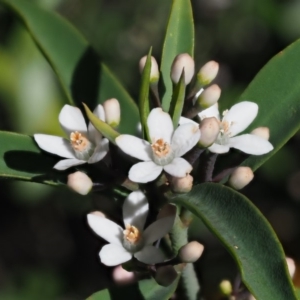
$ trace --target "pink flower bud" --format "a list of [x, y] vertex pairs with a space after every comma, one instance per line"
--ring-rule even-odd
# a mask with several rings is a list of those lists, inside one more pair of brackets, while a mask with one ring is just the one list
[[124, 285], [129, 284], [135, 281], [135, 276], [134, 272], [129, 272], [126, 270], [120, 265], [116, 267], [115, 267], [112, 274], [113, 279], [117, 285]]
[[193, 59], [189, 54], [185, 53], [176, 56], [173, 62], [171, 69], [171, 78], [172, 80], [176, 85], [179, 81], [183, 70], [184, 70], [185, 82], [186, 85], [190, 83], [194, 74], [194, 72], [195, 64]]
[[187, 176], [181, 178], [177, 177], [172, 177], [170, 181], [171, 188], [173, 192], [180, 193], [185, 193], [189, 192], [192, 188], [193, 184], [193, 178], [192, 176], [188, 174]]
[[107, 123], [112, 127], [114, 128], [118, 126], [120, 122], [120, 105], [118, 100], [114, 98], [113, 98], [106, 100], [103, 104], [104, 112], [105, 110], [105, 115], [106, 123]]
[[85, 195], [89, 193], [93, 185], [93, 183], [89, 177], [84, 173], [79, 171], [76, 172], [68, 175], [68, 179], [67, 184], [69, 188], [82, 195]]
[[[152, 55], [151, 57], [151, 66], [150, 77], [150, 81], [151, 83], [155, 83], [158, 82], [159, 78], [159, 70], [158, 65], [156, 60]], [[144, 68], [146, 63], [147, 57], [148, 56], [145, 56], [141, 58], [139, 64], [140, 73], [142, 74]]]
[[219, 69], [219, 65], [217, 62], [213, 61], [209, 61], [200, 69], [197, 75], [197, 79], [202, 86], [208, 85], [209, 84], [214, 80], [218, 73]]
[[206, 148], [210, 146], [214, 143], [218, 136], [220, 131], [220, 126], [218, 121], [215, 117], [211, 117], [209, 118], [205, 118], [201, 121], [200, 126], [201, 135], [200, 139], [198, 143], [201, 147]]
[[228, 182], [230, 186], [237, 190], [239, 190], [243, 188], [251, 182], [254, 177], [253, 171], [249, 167], [245, 167], [241, 166], [243, 167], [237, 167], [233, 172], [230, 177]]
[[221, 94], [221, 90], [219, 86], [217, 84], [213, 84], [204, 90], [200, 95], [197, 100], [198, 104], [204, 109], [208, 108], [215, 104], [219, 99]]
[[270, 135], [270, 131], [268, 127], [259, 127], [257, 128], [253, 130], [252, 130], [251, 134], [258, 136], [266, 140], [269, 140]]
[[204, 248], [204, 246], [196, 241], [191, 241], [193, 242], [190, 242], [184, 246], [179, 250], [179, 256], [182, 261], [182, 262], [191, 263], [192, 263], [198, 260], [201, 256], [203, 252]]

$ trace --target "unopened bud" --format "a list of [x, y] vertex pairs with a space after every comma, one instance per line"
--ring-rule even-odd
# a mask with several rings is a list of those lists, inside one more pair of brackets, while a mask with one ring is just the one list
[[69, 188], [82, 195], [85, 195], [89, 193], [93, 185], [93, 183], [91, 179], [84, 173], [79, 171], [76, 172], [68, 175], [68, 179], [67, 184]]
[[134, 272], [129, 272], [124, 269], [123, 268], [120, 264], [119, 266], [115, 267], [112, 274], [113, 279], [117, 285], [125, 285], [133, 282], [134, 280], [135, 282], [135, 276]]
[[106, 216], [103, 212], [99, 211], [94, 211], [89, 214], [91, 215], [98, 216], [99, 217], [106, 218]]
[[219, 69], [219, 65], [217, 62], [213, 61], [209, 61], [200, 69], [197, 75], [197, 79], [199, 83], [203, 86], [210, 84], [215, 78], [217, 76]]
[[250, 133], [252, 134], [260, 137], [266, 140], [269, 140], [270, 135], [270, 131], [268, 127], [259, 127], [255, 129]]
[[[151, 58], [151, 65], [150, 78], [150, 82], [153, 83], [157, 83], [159, 79], [159, 70], [158, 65], [156, 60], [152, 55]], [[145, 56], [141, 58], [139, 64], [140, 73], [142, 74], [144, 68], [146, 63], [147, 57], [148, 56]]]
[[226, 296], [230, 296], [232, 292], [232, 285], [230, 281], [228, 280], [222, 280], [219, 286], [220, 291], [222, 294], [222, 295]]
[[228, 182], [230, 186], [237, 190], [239, 190], [241, 189], [250, 183], [254, 177], [254, 175], [251, 169], [252, 168], [241, 166], [243, 167], [237, 167], [233, 172], [230, 177]]
[[190, 242], [184, 246], [179, 250], [179, 257], [182, 261], [183, 262], [189, 263], [193, 263], [199, 259], [203, 252], [204, 248], [204, 246], [196, 241], [191, 241], [193, 242]]
[[286, 262], [288, 267], [289, 273], [291, 277], [292, 279], [294, 275], [296, 270], [296, 265], [294, 260], [288, 257], [286, 257]]
[[194, 74], [194, 72], [195, 64], [193, 59], [189, 54], [185, 53], [176, 56], [173, 62], [171, 69], [171, 78], [173, 82], [173, 83], [177, 84], [179, 82], [181, 75], [184, 69], [185, 83], [186, 85], [190, 83]]
[[218, 120], [214, 117], [208, 117], [210, 118], [205, 118], [201, 121], [200, 126], [201, 136], [198, 145], [203, 148], [206, 148], [210, 146], [214, 143], [218, 136], [220, 131], [220, 126]]
[[111, 127], [115, 128], [119, 125], [120, 121], [120, 105], [118, 100], [114, 98], [113, 98], [106, 100], [103, 104], [103, 105], [105, 113], [106, 123], [108, 123]]
[[193, 183], [193, 177], [189, 174], [182, 178], [176, 177], [172, 177], [170, 181], [170, 185], [173, 192], [180, 193], [187, 193], [192, 189]]
[[213, 84], [204, 90], [200, 95], [197, 100], [198, 105], [199, 105], [204, 109], [208, 108], [215, 104], [219, 99], [221, 94], [221, 90], [219, 86], [217, 84]]
[[167, 266], [163, 266], [158, 268], [155, 275], [155, 280], [159, 285], [167, 287], [168, 286], [172, 284], [177, 277], [178, 275], [176, 271], [173, 266], [169, 265]]

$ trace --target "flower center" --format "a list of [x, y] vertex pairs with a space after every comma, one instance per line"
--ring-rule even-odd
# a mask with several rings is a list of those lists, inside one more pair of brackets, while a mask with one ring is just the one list
[[127, 223], [126, 228], [123, 232], [123, 247], [129, 251], [129, 252], [134, 253], [138, 251], [143, 248], [143, 243], [142, 234], [137, 227], [134, 226]]
[[[225, 120], [221, 120], [223, 121], [220, 121], [220, 131], [219, 135], [217, 139], [217, 143], [221, 145], [226, 145], [229, 143], [229, 139], [231, 136], [230, 128], [233, 122], [229, 122]], [[228, 113], [228, 110], [226, 110], [222, 113], [223, 117]]]
[[139, 230], [135, 226], [128, 224], [127, 226], [126, 224], [126, 228], [123, 232], [124, 236], [124, 239], [131, 243], [132, 244], [137, 244], [137, 243], [140, 239], [141, 238], [141, 234]]
[[174, 156], [173, 152], [170, 145], [162, 139], [159, 139], [151, 145], [153, 152], [153, 159], [156, 164], [163, 166], [168, 164], [173, 160]]
[[77, 158], [81, 160], [88, 160], [93, 153], [94, 149], [94, 145], [89, 141], [86, 136], [77, 131], [70, 133], [70, 139], [71, 145], [74, 151]]

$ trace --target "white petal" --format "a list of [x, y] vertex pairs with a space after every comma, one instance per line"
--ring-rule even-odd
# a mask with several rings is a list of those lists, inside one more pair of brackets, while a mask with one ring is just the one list
[[87, 127], [84, 118], [80, 109], [79, 108], [68, 105], [64, 105], [59, 115], [59, 121], [62, 128], [66, 133], [69, 138], [72, 131], [78, 131], [83, 134], [87, 136]]
[[184, 177], [191, 172], [193, 168], [192, 167], [185, 159], [178, 157], [176, 158], [174, 158], [172, 162], [169, 164], [163, 167], [165, 171], [166, 172], [171, 175], [177, 177]]
[[119, 136], [115, 139], [117, 146], [124, 152], [129, 155], [141, 160], [146, 161], [152, 160], [152, 150], [151, 146], [148, 142], [144, 140], [131, 135], [124, 134]]
[[83, 164], [87, 163], [85, 162], [87, 161], [80, 160], [76, 158], [71, 158], [73, 159], [67, 159], [61, 160], [57, 163], [55, 164], [53, 168], [59, 170], [65, 170], [71, 167]]
[[95, 149], [93, 155], [89, 158], [88, 163], [90, 164], [95, 163], [103, 159], [106, 155], [109, 149], [109, 143], [108, 139], [104, 138], [105, 139], [102, 139]]
[[158, 263], [163, 262], [166, 258], [163, 252], [158, 248], [148, 245], [150, 246], [146, 246], [140, 251], [135, 253], [134, 256], [140, 261], [146, 264], [154, 264]]
[[92, 214], [88, 214], [87, 216], [87, 220], [89, 225], [96, 234], [107, 241], [112, 244], [122, 245], [123, 234], [123, 230], [121, 226], [120, 226], [114, 222], [104, 217], [97, 215]]
[[220, 116], [218, 108], [218, 103], [215, 104], [208, 108], [200, 112], [198, 115], [201, 119], [201, 120], [205, 118], [214, 117], [218, 120], [220, 120]]
[[162, 218], [157, 220], [149, 226], [146, 229], [143, 234], [143, 238], [145, 243], [145, 245], [147, 245], [151, 244], [161, 238], [163, 238], [166, 234], [170, 232], [172, 228], [174, 223], [175, 215], [173, 216]]
[[50, 153], [58, 155], [65, 158], [75, 158], [75, 156], [72, 148], [69, 141], [61, 137], [43, 134], [34, 134], [34, 138], [40, 148]]
[[170, 144], [172, 134], [173, 134], [174, 129], [172, 120], [169, 114], [165, 112], [160, 108], [153, 108], [148, 116], [147, 123], [149, 131], [150, 139], [152, 143], [159, 139], [163, 139], [166, 142]]
[[181, 116], [179, 120], [179, 125], [188, 124], [194, 124], [199, 126], [199, 124], [188, 118], [184, 117]]
[[230, 136], [234, 136], [246, 129], [253, 121], [257, 115], [258, 111], [258, 106], [256, 103], [247, 101], [243, 101], [231, 107], [231, 108], [224, 117], [222, 121], [227, 121], [229, 124], [232, 123], [232, 125], [230, 125]]
[[123, 216], [124, 224], [125, 226], [129, 224], [134, 226], [137, 227], [140, 231], [144, 231], [143, 230], [148, 213], [149, 207], [148, 201], [146, 197], [142, 191], [138, 190], [138, 191], [131, 192], [125, 200], [123, 206]]
[[229, 152], [230, 148], [230, 146], [228, 145], [222, 145], [215, 143], [213, 144], [209, 147], [208, 148], [210, 152], [220, 154]]
[[245, 134], [243, 135], [237, 136], [229, 139], [229, 143], [230, 147], [232, 147], [244, 152], [248, 154], [257, 155], [261, 155], [269, 152], [273, 150], [273, 148], [272, 144], [268, 141], [258, 136], [250, 134]]
[[115, 266], [123, 263], [128, 261], [132, 258], [132, 254], [130, 253], [120, 245], [110, 244], [103, 246], [99, 254], [101, 262], [107, 266]]
[[189, 124], [180, 125], [175, 131], [172, 138], [171, 145], [172, 150], [175, 151], [175, 157], [179, 157], [183, 155], [190, 150], [196, 145], [200, 138], [201, 134], [198, 124], [191, 124], [193, 123]]
[[141, 162], [136, 164], [132, 166], [129, 172], [129, 179], [135, 182], [144, 183], [146, 183], [152, 181], [158, 177], [162, 171], [163, 167], [155, 164], [154, 162], [150, 161], [148, 162]]
[[[88, 126], [88, 135], [91, 141], [97, 144], [101, 141], [102, 137], [102, 134], [95, 128], [91, 122], [90, 122]], [[98, 118], [104, 122], [105, 122], [105, 114], [103, 106], [100, 103], [95, 109], [93, 112]]]

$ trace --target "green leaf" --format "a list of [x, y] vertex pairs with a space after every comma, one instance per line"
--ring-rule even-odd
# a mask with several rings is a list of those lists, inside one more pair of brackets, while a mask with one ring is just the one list
[[115, 144], [115, 138], [119, 136], [119, 133], [116, 131], [109, 125], [96, 117], [97, 116], [93, 114], [86, 104], [83, 103], [83, 105], [89, 120], [99, 132], [100, 132], [113, 143]]
[[53, 170], [53, 167], [57, 161], [54, 156], [48, 155], [42, 152], [37, 145], [32, 137], [15, 133], [5, 132], [0, 132], [0, 177], [5, 178], [12, 178], [22, 180], [27, 180], [55, 185], [61, 184], [65, 176], [65, 173]]
[[161, 63], [161, 69], [164, 93], [162, 100], [162, 106], [164, 111], [169, 111], [170, 104], [172, 95], [172, 91], [173, 87], [170, 75], [171, 66], [175, 57], [181, 53], [187, 53], [193, 57], [194, 49], [194, 26], [192, 10], [190, 0], [173, 0], [173, 2], [170, 16], [164, 42]]
[[98, 292], [86, 299], [89, 300], [102, 300], [123, 299], [146, 300], [168, 300], [174, 293], [177, 287], [180, 276], [178, 276], [170, 286], [164, 287], [157, 284], [154, 279], [150, 279], [139, 281], [137, 284], [123, 287], [113, 288], [107, 290], [103, 290]]
[[173, 126], [175, 130], [178, 126], [180, 117], [181, 117], [185, 99], [185, 90], [186, 90], [184, 73], [183, 71], [179, 81], [176, 85], [174, 89], [174, 94], [173, 92], [172, 99], [170, 109], [170, 116], [172, 117], [173, 125]]
[[120, 101], [122, 116], [130, 116], [130, 118], [122, 118], [119, 128], [124, 133], [135, 133], [139, 119], [138, 108], [132, 99], [105, 65], [101, 63], [99, 57], [85, 39], [76, 30], [72, 25], [58, 15], [52, 12], [44, 10], [37, 5], [29, 1], [19, 0], [0, 0], [0, 2], [6, 6], [16, 14], [23, 22], [46, 58], [56, 73], [70, 104], [79, 106], [83, 102], [88, 103], [89, 107], [94, 108], [97, 104], [102, 102], [109, 98], [116, 98]]
[[142, 78], [141, 83], [139, 98], [139, 107], [140, 117], [142, 128], [143, 135], [145, 139], [149, 138], [148, 128], [147, 123], [147, 119], [150, 112], [149, 92], [150, 84], [151, 61], [151, 53], [152, 49], [150, 49], [147, 58], [142, 74]]
[[259, 110], [258, 115], [247, 131], [248, 132], [257, 127], [265, 126], [270, 129], [270, 141], [274, 147], [273, 151], [265, 155], [259, 156], [251, 156], [242, 163], [248, 166], [255, 170], [280, 149], [300, 128], [300, 84], [300, 72], [298, 63], [300, 54], [300, 39], [280, 52], [267, 63], [257, 75], [242, 95], [239, 100], [246, 100], [256, 102], [259, 106]]
[[190, 193], [176, 196], [172, 201], [185, 207], [202, 220], [224, 245], [234, 258], [239, 267], [243, 281], [248, 288], [257, 300], [263, 300], [267, 299], [278, 300], [287, 299], [291, 300], [296, 298], [290, 278], [287, 271], [287, 267], [285, 261], [285, 256], [279, 241], [268, 222], [255, 206], [245, 197], [241, 194], [227, 187], [218, 184], [206, 183], [194, 187]]

